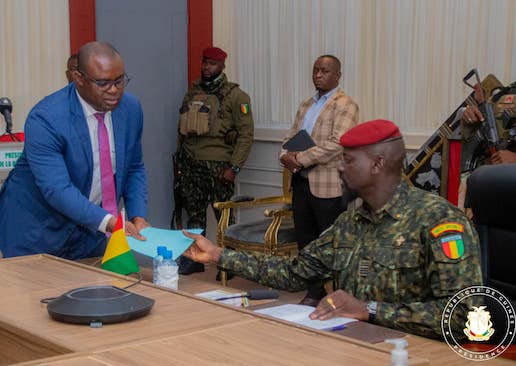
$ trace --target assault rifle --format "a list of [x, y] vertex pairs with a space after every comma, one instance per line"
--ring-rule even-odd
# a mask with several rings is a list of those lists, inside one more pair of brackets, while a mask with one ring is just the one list
[[[440, 194], [441, 196], [446, 197], [447, 191], [448, 154], [447, 141], [451, 135], [460, 130], [461, 122], [458, 113], [460, 109], [468, 104], [478, 104], [471, 93], [464, 102], [459, 105], [452, 113], [421, 147], [418, 151], [411, 155], [404, 170], [406, 179], [413, 185], [422, 189]], [[489, 74], [482, 82], [481, 85], [486, 95], [491, 95], [493, 91], [504, 86], [494, 75]], [[463, 150], [462, 154], [467, 162], [473, 169], [477, 164], [476, 152], [470, 150], [463, 142]], [[475, 138], [478, 142], [485, 141], [479, 130]]]
[[[491, 154], [501, 149], [501, 143], [497, 125], [493, 109], [493, 103], [486, 97], [484, 90], [481, 86], [480, 80], [477, 69], [473, 69], [463, 78], [463, 82], [475, 90], [480, 100], [477, 106], [484, 117], [485, 122], [481, 125], [479, 130], [482, 138], [487, 144], [488, 151]], [[469, 81], [474, 75], [476, 80], [476, 85], [471, 84]], [[476, 144], [480, 146], [480, 141]]]

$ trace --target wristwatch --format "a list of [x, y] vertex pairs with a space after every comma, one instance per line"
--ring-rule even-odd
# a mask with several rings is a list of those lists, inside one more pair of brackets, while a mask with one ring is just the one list
[[368, 322], [372, 323], [374, 322], [376, 318], [377, 308], [377, 302], [375, 301], [369, 301], [366, 306], [369, 316]]
[[238, 174], [240, 171], [240, 167], [236, 166], [237, 165], [233, 165], [232, 164], [231, 169], [235, 174]]

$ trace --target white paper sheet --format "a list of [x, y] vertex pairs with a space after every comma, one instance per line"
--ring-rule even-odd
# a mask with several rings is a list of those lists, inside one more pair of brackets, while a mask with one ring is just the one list
[[343, 329], [345, 324], [356, 321], [356, 319], [339, 317], [333, 318], [326, 320], [313, 320], [308, 317], [315, 309], [314, 307], [296, 304], [288, 304], [256, 310], [255, 312], [288, 321], [315, 329], [322, 330], [332, 330]]

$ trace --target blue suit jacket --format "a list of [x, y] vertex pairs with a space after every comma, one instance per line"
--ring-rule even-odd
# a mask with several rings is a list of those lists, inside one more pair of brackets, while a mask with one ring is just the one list
[[[102, 254], [105, 246], [105, 235], [96, 230], [108, 211], [88, 200], [92, 184], [93, 160], [91, 142], [86, 120], [73, 83], [67, 86], [43, 99], [30, 112], [25, 125], [25, 140], [24, 151], [0, 191], [0, 248], [6, 257], [40, 253], [48, 253], [70, 259], [82, 258]], [[141, 106], [134, 96], [124, 92], [120, 105], [112, 113], [113, 130], [116, 156], [116, 169], [115, 182], [118, 202], [123, 197], [129, 219], [137, 216], [146, 217], [146, 180], [141, 147], [141, 137], [143, 125], [143, 114]]]

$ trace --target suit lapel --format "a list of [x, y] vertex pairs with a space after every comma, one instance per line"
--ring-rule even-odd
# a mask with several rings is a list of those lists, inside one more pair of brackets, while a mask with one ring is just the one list
[[127, 118], [126, 114], [126, 110], [120, 107], [111, 112], [113, 134], [114, 138], [115, 147], [116, 163], [115, 181], [117, 196], [119, 198], [121, 194], [121, 185], [124, 168], [125, 156], [125, 148], [126, 122]]
[[296, 125], [296, 127], [295, 125], [296, 130], [300, 130], [303, 124], [304, 119], [306, 114], [310, 108], [315, 102], [312, 96], [310, 99], [306, 100], [300, 108], [301, 108], [299, 115], [299, 120], [295, 121]]
[[[343, 94], [342, 89], [338, 88], [328, 101], [327, 101], [322, 109], [319, 114], [315, 123], [314, 127], [312, 131], [312, 137], [316, 137], [316, 133], [317, 134], [322, 132], [320, 131], [324, 124], [324, 122], [327, 118], [326, 114], [327, 114], [329, 109], [334, 107], [333, 102], [334, 104], [335, 99], [341, 97]], [[333, 120], [332, 123], [334, 122]]]

